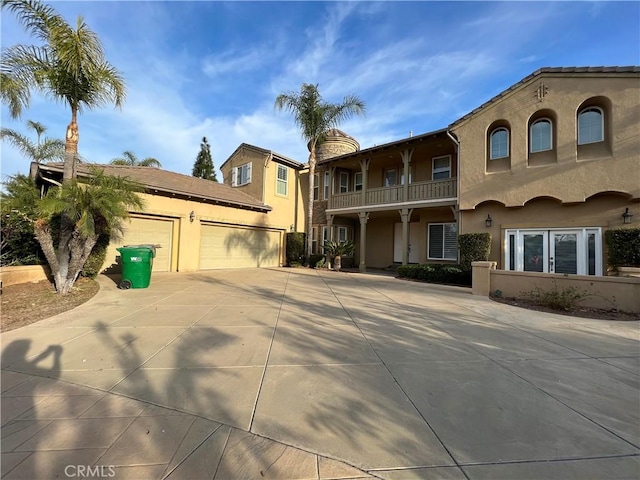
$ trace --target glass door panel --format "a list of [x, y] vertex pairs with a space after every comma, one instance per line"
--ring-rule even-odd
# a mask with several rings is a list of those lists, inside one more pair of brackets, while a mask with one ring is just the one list
[[550, 270], [555, 273], [570, 274], [578, 274], [578, 250], [577, 246], [578, 238], [578, 233], [558, 233], [552, 232], [550, 259], [552, 267]]
[[525, 233], [523, 236], [523, 252], [524, 256], [523, 260], [524, 266], [523, 270], [533, 272], [544, 272], [544, 263], [545, 257], [544, 253], [545, 235], [544, 233]]

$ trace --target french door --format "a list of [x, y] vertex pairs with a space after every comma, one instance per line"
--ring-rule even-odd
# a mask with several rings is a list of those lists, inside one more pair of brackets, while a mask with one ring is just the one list
[[591, 275], [602, 275], [602, 253], [601, 232], [600, 228], [582, 228], [578, 229], [530, 229], [506, 230], [505, 237], [505, 269], [510, 270], [549, 273]]

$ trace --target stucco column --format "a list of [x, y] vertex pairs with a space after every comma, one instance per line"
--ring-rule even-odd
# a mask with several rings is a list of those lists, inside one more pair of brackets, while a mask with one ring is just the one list
[[370, 159], [366, 158], [360, 160], [361, 169], [362, 175], [362, 194], [361, 205], [366, 205], [366, 193], [368, 186], [368, 170]]
[[403, 201], [407, 202], [409, 197], [408, 193], [409, 183], [410, 162], [413, 153], [413, 149], [409, 149], [402, 151], [401, 155], [403, 162], [403, 176], [404, 180], [403, 185]]
[[407, 266], [408, 262], [409, 250], [408, 246], [409, 240], [409, 229], [410, 217], [413, 209], [404, 208], [399, 211], [402, 222], [402, 235], [403, 241], [402, 248], [402, 264]]
[[369, 212], [360, 212], [358, 214], [360, 222], [360, 258], [359, 271], [363, 273], [366, 272], [366, 259], [365, 255], [366, 251], [366, 227], [369, 216]]
[[472, 269], [472, 294], [475, 295], [489, 296], [491, 291], [491, 276], [490, 271], [496, 269], [497, 263], [492, 261], [478, 261], [471, 263]]

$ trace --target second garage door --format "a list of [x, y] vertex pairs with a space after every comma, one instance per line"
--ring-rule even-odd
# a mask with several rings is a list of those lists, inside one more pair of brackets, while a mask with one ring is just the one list
[[231, 268], [266, 267], [278, 266], [281, 251], [280, 232], [252, 227], [247, 227], [220, 225], [202, 225], [201, 233], [199, 269], [204, 270], [208, 269]]

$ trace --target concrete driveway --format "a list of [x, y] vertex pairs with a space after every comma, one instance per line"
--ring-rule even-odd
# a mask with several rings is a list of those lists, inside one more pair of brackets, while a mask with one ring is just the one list
[[541, 479], [640, 478], [640, 332], [638, 323], [589, 320], [523, 310], [471, 295], [466, 289], [407, 282], [383, 275], [338, 273], [301, 269], [252, 269], [154, 275], [149, 289], [121, 291], [107, 277], [100, 278], [101, 290], [95, 298], [77, 309], [2, 336], [3, 478], [48, 478], [70, 463], [116, 468], [117, 478], [231, 478]]

